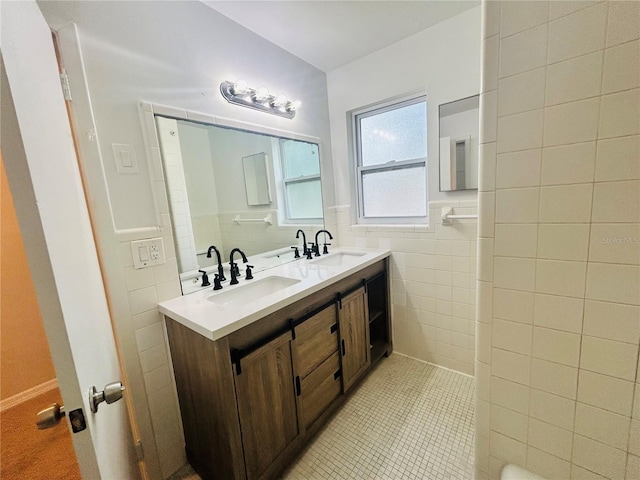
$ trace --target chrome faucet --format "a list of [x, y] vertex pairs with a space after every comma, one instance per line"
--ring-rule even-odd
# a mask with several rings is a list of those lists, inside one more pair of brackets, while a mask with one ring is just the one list
[[214, 245], [210, 246], [207, 252], [207, 258], [211, 258], [212, 256], [212, 250], [215, 251], [217, 257], [218, 265], [218, 279], [221, 281], [225, 281], [226, 279], [224, 275], [224, 269], [222, 263], [221, 256], [219, 251]]
[[299, 239], [299, 234], [302, 234], [303, 246], [303, 255], [307, 255], [308, 248], [307, 247], [306, 236], [303, 230], [301, 229], [299, 229], [296, 233], [296, 239]]
[[241, 275], [240, 274], [239, 269], [237, 265], [234, 261], [234, 255], [236, 252], [240, 253], [244, 263], [248, 263], [246, 255], [238, 248], [233, 248], [230, 253], [230, 266], [231, 276], [230, 285], [238, 284], [237, 276]]
[[[318, 238], [319, 234], [324, 232], [328, 235], [330, 240], [334, 239], [333, 238], [331, 234], [328, 230], [323, 229], [316, 232], [315, 239], [314, 252], [315, 250], [315, 256], [320, 256], [319, 242]], [[324, 246], [322, 254], [327, 254], [328, 252], [327, 246], [331, 244], [327, 243], [326, 242], [326, 237], [325, 239], [325, 243], [322, 245]]]

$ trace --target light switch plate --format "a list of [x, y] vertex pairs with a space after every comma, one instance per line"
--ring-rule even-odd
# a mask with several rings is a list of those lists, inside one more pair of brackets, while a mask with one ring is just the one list
[[135, 149], [132, 145], [116, 144], [112, 144], [112, 147], [118, 173], [123, 174], [135, 174], [139, 172], [137, 158], [136, 160]]
[[134, 268], [139, 269], [157, 265], [164, 264], [166, 260], [165, 259], [163, 241], [161, 237], [131, 242], [132, 253], [134, 264]]

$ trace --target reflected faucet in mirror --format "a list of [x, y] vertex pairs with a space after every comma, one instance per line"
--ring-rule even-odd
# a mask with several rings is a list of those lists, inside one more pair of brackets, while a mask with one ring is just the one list
[[[319, 234], [324, 233], [328, 235], [330, 240], [333, 240], [333, 237], [329, 231], [324, 229], [322, 229], [317, 232], [316, 231], [315, 240], [314, 250], [315, 252], [315, 257], [320, 256], [319, 242], [318, 238]], [[326, 238], [325, 236], [325, 241], [323, 244], [323, 254], [328, 254], [328, 250], [327, 246], [331, 244], [326, 242]]]
[[303, 251], [303, 255], [307, 256], [307, 247], [306, 236], [303, 230], [302, 229], [298, 229], [298, 230], [296, 233], [296, 239], [299, 239], [299, 235], [302, 234]]
[[226, 280], [226, 279], [224, 275], [224, 268], [222, 264], [222, 261], [220, 251], [213, 245], [208, 248], [207, 254], [207, 258], [211, 258], [212, 256], [212, 250], [215, 251], [217, 257], [218, 265], [218, 277], [221, 282]]
[[240, 254], [243, 260], [243, 263], [248, 263], [248, 260], [244, 252], [238, 248], [233, 248], [230, 253], [230, 266], [231, 276], [230, 285], [234, 285], [238, 283], [237, 277], [240, 276], [240, 272], [238, 266], [234, 261], [234, 255], [236, 252]]

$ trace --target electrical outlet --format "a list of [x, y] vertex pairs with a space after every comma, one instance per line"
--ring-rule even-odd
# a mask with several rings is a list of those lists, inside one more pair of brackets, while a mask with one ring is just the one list
[[165, 264], [163, 241], [161, 237], [149, 239], [131, 242], [132, 254], [134, 262], [134, 268], [139, 269], [161, 264]]

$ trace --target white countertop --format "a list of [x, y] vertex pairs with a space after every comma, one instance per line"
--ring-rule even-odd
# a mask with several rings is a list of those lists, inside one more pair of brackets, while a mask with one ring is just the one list
[[[247, 325], [359, 271], [389, 256], [390, 250], [351, 248], [343, 247], [332, 249], [330, 255], [342, 252], [358, 252], [365, 254], [354, 258], [348, 265], [330, 266], [315, 264], [314, 260], [328, 256], [316, 257], [312, 260], [301, 259], [254, 274], [254, 280], [245, 280], [244, 276], [240, 277], [237, 285], [231, 286], [225, 281], [222, 290], [214, 291], [209, 288], [163, 302], [159, 304], [160, 312], [211, 340], [217, 340]], [[237, 289], [252, 282], [271, 276], [285, 277], [300, 280], [296, 284], [259, 298], [247, 298], [246, 302], [235, 302], [229, 305], [222, 305], [211, 302], [208, 297]]]

